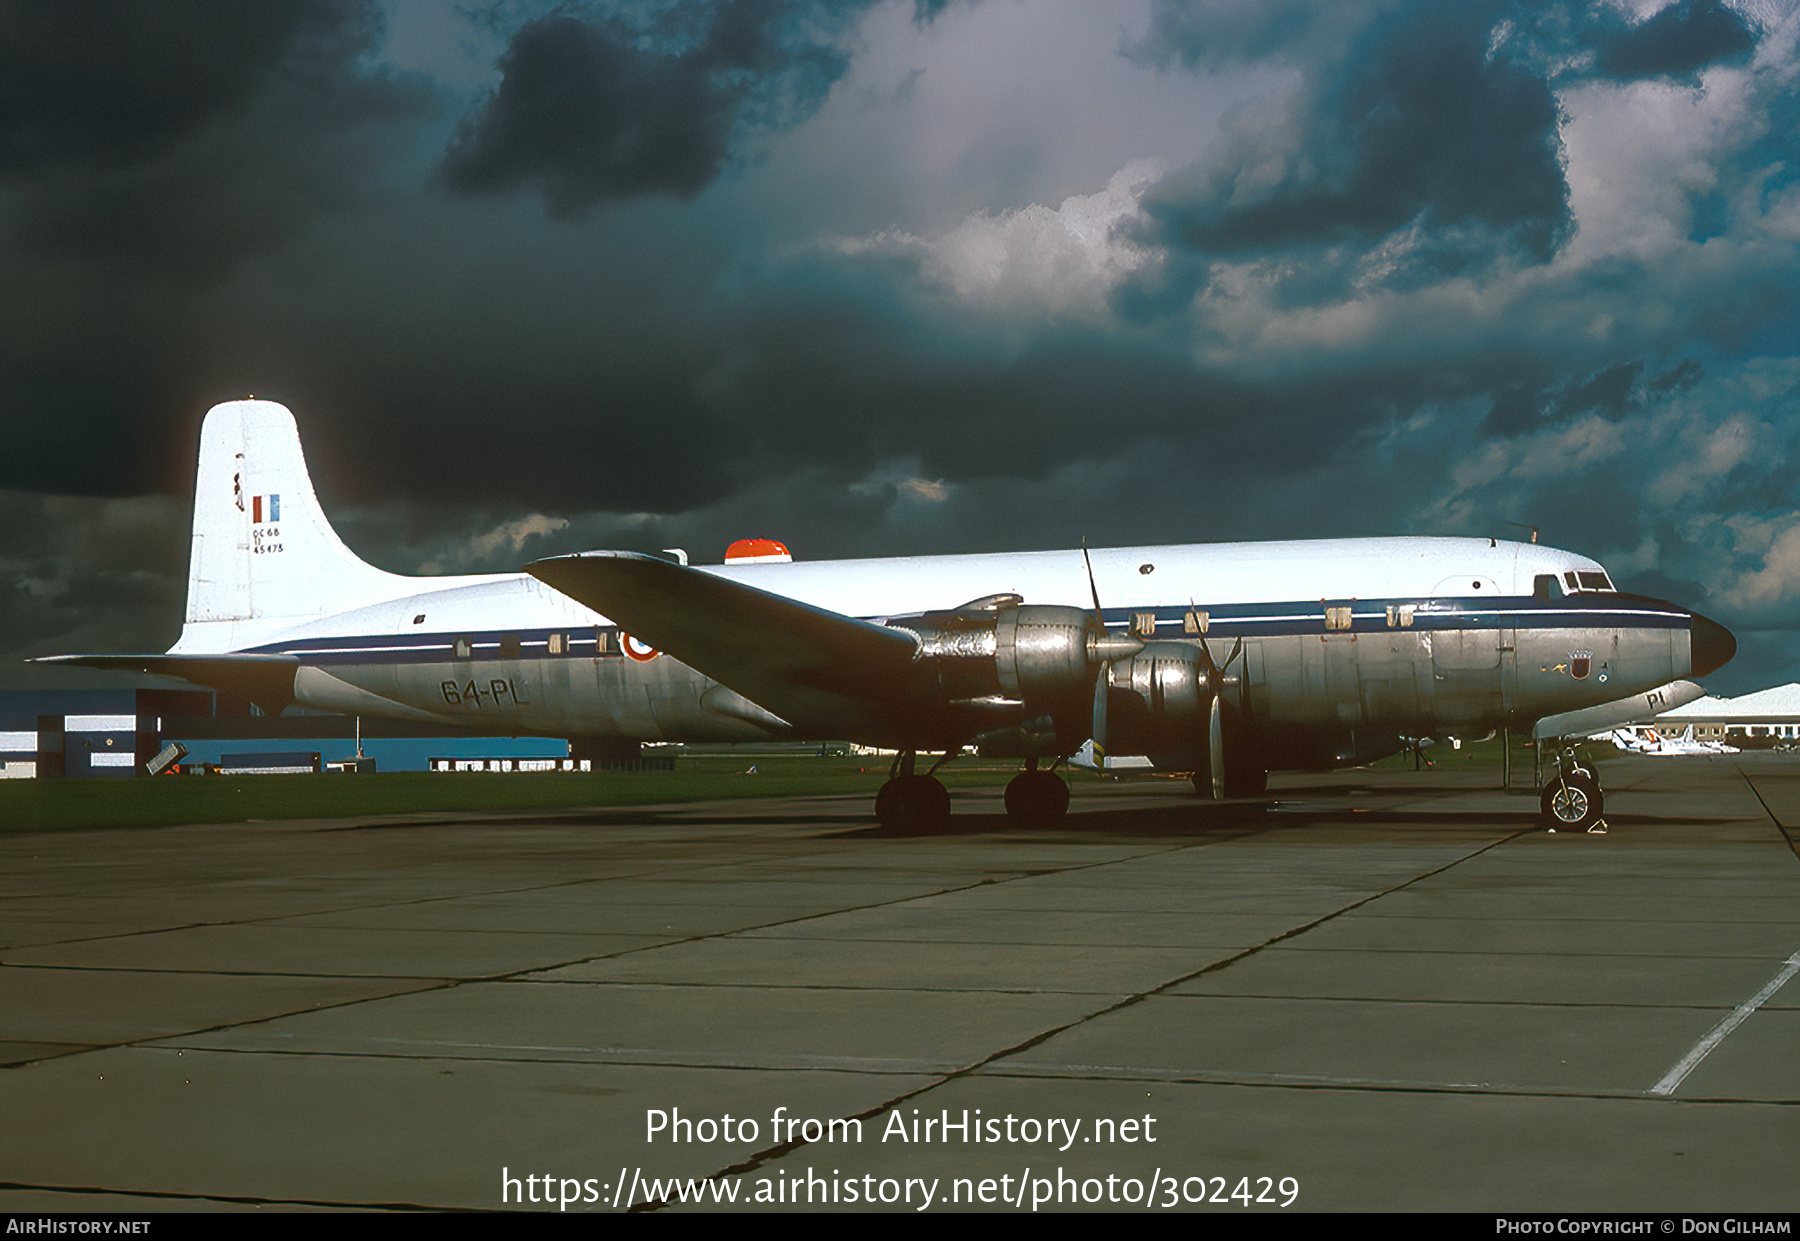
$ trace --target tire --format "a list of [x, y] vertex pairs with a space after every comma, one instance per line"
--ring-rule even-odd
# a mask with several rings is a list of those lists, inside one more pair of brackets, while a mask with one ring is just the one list
[[1016, 822], [1031, 824], [1051, 823], [1063, 819], [1069, 805], [1069, 790], [1067, 784], [1053, 773], [1044, 771], [1026, 771], [1016, 776], [1005, 786], [1004, 801], [1007, 816]]
[[939, 826], [948, 819], [950, 811], [948, 791], [936, 778], [921, 775], [895, 777], [886, 782], [877, 793], [874, 810], [876, 819], [885, 827], [901, 830], [914, 830]]
[[1579, 773], [1553, 779], [1543, 787], [1540, 797], [1542, 819], [1547, 829], [1560, 832], [1587, 832], [1600, 821], [1603, 813], [1603, 794], [1597, 782]]

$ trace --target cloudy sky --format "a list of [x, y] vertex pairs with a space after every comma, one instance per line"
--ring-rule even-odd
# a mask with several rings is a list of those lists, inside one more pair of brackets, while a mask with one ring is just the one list
[[1700, 608], [1738, 631], [1742, 654], [1713, 684], [1733, 694], [1800, 677], [1800, 26], [1795, 0], [1105, 0], [512, 0], [454, 5], [442, 0], [7, 0], [0, 26], [0, 687], [40, 679], [16, 661], [41, 652], [162, 650], [179, 632], [197, 424], [210, 404], [254, 392], [295, 410], [323, 501], [352, 548], [395, 572], [497, 571], [581, 547], [684, 547], [701, 562], [747, 534], [782, 538], [803, 558], [1161, 542], [1429, 533], [1517, 536], [1513, 521], [1606, 563], [1622, 586]]

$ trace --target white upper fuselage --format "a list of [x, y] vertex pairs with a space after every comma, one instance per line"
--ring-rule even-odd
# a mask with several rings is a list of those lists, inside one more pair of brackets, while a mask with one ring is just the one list
[[[1594, 560], [1550, 547], [1482, 538], [1397, 537], [1356, 539], [1148, 546], [1091, 550], [1095, 590], [1108, 614], [1124, 609], [1319, 600], [1530, 596], [1537, 576], [1601, 570]], [[861, 618], [883, 618], [951, 608], [984, 596], [1011, 592], [1031, 603], [1089, 605], [1091, 598], [1082, 552], [1075, 550], [706, 566], [699, 569], [827, 610]], [[412, 633], [610, 623], [606, 619], [524, 573], [443, 578], [389, 578], [395, 587], [412, 589], [377, 602], [304, 620], [286, 618], [189, 623], [171, 654], [249, 650], [289, 639]]]

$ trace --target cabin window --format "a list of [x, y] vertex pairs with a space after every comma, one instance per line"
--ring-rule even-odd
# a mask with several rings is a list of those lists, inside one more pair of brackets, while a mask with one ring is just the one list
[[595, 633], [596, 657], [618, 657], [621, 653], [617, 638], [616, 630], [604, 628], [596, 628]]
[[1142, 636], [1153, 636], [1156, 628], [1156, 618], [1153, 612], [1133, 613], [1131, 628], [1133, 632]]
[[1413, 625], [1415, 609], [1413, 605], [1388, 605], [1386, 609], [1387, 622], [1388, 628], [1409, 628]]
[[1327, 606], [1325, 610], [1325, 628], [1329, 631], [1346, 631], [1351, 629], [1353, 625], [1353, 609], [1349, 606]]
[[507, 659], [518, 659], [521, 654], [521, 639], [518, 633], [508, 633], [501, 636], [499, 643], [499, 657]]
[[1557, 582], [1554, 574], [1541, 574], [1534, 577], [1533, 597], [1540, 600], [1550, 600], [1553, 596], [1553, 588]]
[[455, 659], [471, 659], [473, 645], [472, 638], [467, 636], [459, 636], [454, 641], [453, 648]]
[[1184, 620], [1184, 632], [1190, 634], [1205, 634], [1209, 627], [1209, 613], [1205, 611], [1190, 610], [1185, 613]]
[[547, 642], [547, 653], [551, 655], [560, 655], [565, 653], [565, 634], [558, 632], [553, 632], [548, 635]]

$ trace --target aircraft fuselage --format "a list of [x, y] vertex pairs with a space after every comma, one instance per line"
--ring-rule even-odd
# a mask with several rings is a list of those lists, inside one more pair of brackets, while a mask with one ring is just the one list
[[[1104, 549], [1091, 554], [1106, 627], [1148, 640], [1147, 652], [1112, 667], [1112, 694], [1136, 692], [1150, 718], [1137, 749], [1128, 710], [1114, 752], [1154, 752], [1157, 711], [1175, 728], [1183, 705], [1159, 688], [1158, 660], [1178, 662], [1204, 640], [1216, 662], [1242, 642], [1232, 701], [1256, 729], [1271, 766], [1328, 766], [1367, 759], [1393, 736], [1481, 731], [1618, 699], [1693, 673], [1695, 615], [1671, 604], [1605, 590], [1568, 589], [1600, 567], [1590, 560], [1546, 547], [1488, 540], [1404, 538]], [[239, 621], [232, 650], [296, 658], [295, 701], [322, 709], [409, 717], [508, 733], [682, 741], [741, 741], [793, 735], [789, 724], [670, 657], [640, 649], [610, 621], [526, 575], [474, 578], [266, 633]], [[1089, 590], [1079, 551], [715, 567], [705, 570], [820, 607], [902, 627], [922, 613], [1003, 591], [1033, 602], [1077, 604]], [[939, 697], [914, 719], [894, 721], [887, 734], [849, 738], [907, 748], [944, 749], [1021, 724], [1025, 707]], [[1071, 694], [1060, 735], [1044, 752], [1080, 744], [1082, 695]], [[217, 635], [191, 624], [183, 642], [218, 650]], [[921, 659], [922, 682], [942, 672]]]

